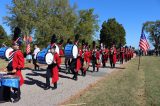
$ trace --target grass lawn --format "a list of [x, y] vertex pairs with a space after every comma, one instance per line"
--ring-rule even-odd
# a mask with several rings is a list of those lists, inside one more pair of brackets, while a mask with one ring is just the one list
[[[2, 68], [3, 69], [7, 66], [8, 62], [8, 61], [3, 60], [5, 59], [0, 59], [0, 72]], [[29, 68], [33, 67], [33, 64], [31, 63], [27, 63], [29, 62], [25, 61], [25, 67], [31, 67]]]
[[98, 83], [93, 87], [89, 88], [88, 90], [83, 92], [83, 94], [80, 94], [72, 98], [71, 99], [70, 101], [66, 102], [66, 106], [68, 104], [84, 104], [87, 106], [114, 106], [112, 105], [121, 106], [160, 106], [160, 57], [142, 57], [141, 60], [140, 70], [137, 69], [138, 63], [138, 58], [133, 59], [133, 60], [126, 64], [121, 67], [126, 69], [118, 69], [109, 75]]

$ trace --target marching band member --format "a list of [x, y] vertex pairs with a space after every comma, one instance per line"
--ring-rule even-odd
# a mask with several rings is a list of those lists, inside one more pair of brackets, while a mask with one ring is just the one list
[[98, 46], [95, 48], [97, 48], [96, 55], [96, 61], [97, 65], [96, 63], [97, 71], [98, 73], [99, 69], [99, 68], [101, 64], [100, 59], [100, 51]]
[[[70, 62], [71, 64], [70, 58], [66, 57], [65, 58], [65, 66], [68, 71], [68, 72], [65, 73], [70, 73]], [[67, 44], [72, 44], [72, 43], [69, 38], [67, 41]]]
[[110, 62], [111, 68], [115, 68], [115, 65], [117, 60], [116, 59], [116, 55], [117, 53], [114, 43], [110, 49]]
[[127, 46], [125, 46], [125, 62], [129, 61], [128, 60], [128, 53]]
[[102, 56], [102, 63], [103, 67], [106, 67], [107, 57], [108, 59], [107, 54], [108, 52], [106, 48], [104, 46], [101, 52]]
[[[21, 87], [24, 83], [24, 81], [21, 71], [24, 67], [24, 57], [22, 51], [20, 49], [21, 43], [22, 45], [22, 40], [20, 36], [21, 35], [21, 31], [20, 28], [16, 27], [14, 31], [13, 39], [13, 43], [12, 45], [14, 50], [11, 54], [10, 52], [9, 63], [7, 67], [7, 70], [12, 72], [9, 74], [17, 76], [21, 79], [20, 80], [19, 84], [20, 84], [19, 88], [12, 88], [14, 92], [15, 98], [13, 102], [14, 102], [14, 103], [19, 101], [21, 97], [20, 85]], [[11, 100], [10, 92], [11, 92], [9, 87], [8, 92], [9, 93], [5, 95], [5, 99], [6, 98]]]
[[59, 47], [59, 54], [60, 56], [64, 56], [64, 52], [62, 46], [63, 48], [63, 39], [61, 39], [58, 45]]
[[120, 64], [123, 64], [124, 56], [124, 49], [122, 45], [120, 48]]
[[95, 67], [97, 63], [96, 58], [96, 50], [97, 52], [96, 47], [96, 42], [94, 41], [93, 40], [92, 45], [93, 46], [92, 49], [93, 49], [92, 52], [92, 62], [93, 72], [95, 72]]
[[[63, 40], [62, 37], [58, 44], [59, 50], [59, 54], [61, 60], [63, 55], [64, 57], [63, 44]], [[61, 67], [59, 67], [59, 72], [61, 69]]]
[[[78, 80], [78, 73], [81, 67], [81, 61], [79, 56], [77, 57], [73, 57], [70, 65], [70, 68], [73, 74], [73, 78], [74, 80]], [[75, 43], [74, 44], [78, 46], [79, 37], [78, 33], [76, 36], [75, 34]]]
[[50, 89], [50, 78], [52, 75], [52, 83], [54, 86], [52, 89], [53, 90], [57, 88], [57, 83], [59, 79], [59, 69], [61, 62], [61, 60], [57, 52], [56, 53], [56, 48], [55, 44], [57, 40], [56, 35], [53, 35], [51, 41], [51, 45], [50, 49], [51, 53], [53, 53], [54, 58], [54, 62], [50, 65], [48, 65], [46, 75], [46, 85], [44, 89], [45, 90], [46, 90]]
[[105, 48], [105, 56], [106, 60], [105, 58], [106, 61], [104, 62], [107, 62], [109, 57], [109, 51], [106, 45]]
[[128, 48], [127, 56], [128, 54], [127, 58], [128, 56], [128, 59], [127, 61], [131, 60], [130, 59], [130, 49]]
[[88, 70], [90, 62], [90, 54], [88, 46], [88, 43], [86, 43], [85, 51], [84, 56], [84, 77], [86, 74], [87, 69]]
[[81, 48], [82, 48], [79, 52], [79, 54], [81, 58], [81, 70], [82, 76], [85, 76], [86, 72], [86, 70], [84, 66], [84, 61], [85, 47], [85, 40], [83, 38]]

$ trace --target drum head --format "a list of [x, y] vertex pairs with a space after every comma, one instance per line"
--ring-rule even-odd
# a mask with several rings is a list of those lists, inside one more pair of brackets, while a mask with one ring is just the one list
[[78, 48], [75, 44], [73, 47], [73, 52], [72, 50], [73, 56], [73, 58], [77, 58], [78, 54]]
[[9, 58], [10, 51], [11, 52], [14, 50], [12, 48], [8, 48], [5, 52], [5, 56], [8, 60]]
[[52, 53], [47, 53], [45, 59], [47, 64], [49, 65], [53, 63], [53, 60], [54, 58]]

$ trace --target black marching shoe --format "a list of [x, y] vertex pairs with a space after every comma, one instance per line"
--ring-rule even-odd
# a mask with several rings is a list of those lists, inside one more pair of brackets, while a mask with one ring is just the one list
[[15, 98], [13, 102], [14, 103], [16, 103], [22, 98], [20, 97], [16, 98]]
[[97, 72], [99, 72], [99, 69], [97, 69]]
[[84, 76], [86, 76], [86, 70], [84, 73]]
[[74, 76], [73, 77], [72, 79], [76, 81], [78, 80], [78, 78]]
[[51, 89], [53, 90], [57, 89], [57, 83], [58, 82], [54, 83], [54, 87]]
[[45, 86], [44, 90], [46, 90], [50, 89], [50, 86]]
[[78, 79], [76, 76], [74, 80], [77, 81]]

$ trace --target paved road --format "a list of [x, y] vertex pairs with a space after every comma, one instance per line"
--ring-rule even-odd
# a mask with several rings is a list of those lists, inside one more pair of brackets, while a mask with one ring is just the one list
[[[25, 83], [21, 88], [21, 92], [22, 92], [21, 96], [21, 100], [17, 103], [6, 103], [0, 104], [0, 105], [5, 106], [45, 106], [56, 106], [61, 103], [65, 101], [72, 96], [78, 93], [79, 91], [84, 89], [88, 87], [89, 85], [94, 83], [103, 77], [107, 74], [113, 71], [113, 69], [107, 68], [100, 68], [99, 72], [95, 72], [93, 73], [89, 71], [86, 76], [87, 77], [79, 76], [78, 77], [78, 81], [75, 81], [71, 79], [73, 75], [69, 74], [66, 74], [62, 72], [60, 72], [60, 79], [58, 82], [58, 88], [55, 90], [50, 89], [46, 91], [46, 90], [43, 89], [45, 84], [45, 76], [46, 70], [42, 69], [41, 71], [33, 71], [30, 69], [26, 69], [22, 71], [24, 76], [25, 76]], [[119, 63], [115, 66], [119, 67]], [[92, 68], [89, 68], [89, 70], [92, 70]], [[108, 63], [107, 66], [109, 66]]]

